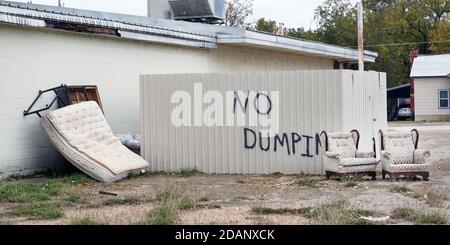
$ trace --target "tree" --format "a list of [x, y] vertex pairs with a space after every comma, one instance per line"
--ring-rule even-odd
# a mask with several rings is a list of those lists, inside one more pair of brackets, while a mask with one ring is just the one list
[[287, 33], [287, 36], [295, 38], [309, 40], [314, 41], [318, 41], [320, 40], [318, 36], [315, 31], [311, 30], [312, 29], [305, 31], [305, 29], [303, 28], [289, 28], [286, 33]]
[[430, 39], [432, 42], [429, 48], [430, 52], [439, 54], [440, 53], [450, 53], [450, 21], [448, 20], [442, 20], [436, 25], [436, 29], [431, 32], [430, 35]]
[[349, 0], [327, 0], [315, 10], [315, 19], [318, 25], [316, 32], [317, 35], [322, 42], [344, 46], [353, 46], [357, 43], [356, 22], [356, 10]]
[[256, 30], [259, 31], [272, 33], [276, 33], [277, 31], [277, 22], [272, 20], [266, 20], [265, 18], [261, 18], [257, 20], [255, 27]]
[[249, 16], [253, 14], [253, 6], [254, 0], [227, 0], [226, 3], [225, 21], [225, 25], [230, 26], [240, 27], [244, 27], [248, 25], [246, 21], [246, 20]]
[[[410, 48], [419, 48], [421, 54], [435, 54], [449, 52], [449, 43], [443, 42], [450, 39], [449, 29], [450, 0], [364, 0], [365, 16], [365, 38], [366, 48], [378, 52], [379, 56], [376, 62], [367, 65], [367, 69], [382, 71], [387, 73], [389, 87], [409, 82], [410, 65], [409, 54]], [[356, 48], [357, 44], [356, 19], [356, 7], [348, 0], [328, 0], [316, 9], [315, 17], [318, 27], [314, 32], [319, 41], [349, 47]], [[297, 35], [303, 35], [302, 31]], [[432, 43], [437, 41], [441, 43]]]

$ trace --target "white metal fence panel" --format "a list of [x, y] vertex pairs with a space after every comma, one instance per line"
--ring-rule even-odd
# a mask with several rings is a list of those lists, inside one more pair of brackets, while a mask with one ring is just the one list
[[[360, 127], [364, 132], [372, 129], [373, 123], [372, 118], [368, 119], [368, 106], [365, 102], [356, 109], [353, 102], [364, 101], [371, 89], [374, 76], [354, 77], [359, 83], [350, 82], [356, 72], [333, 70], [323, 71], [260, 72], [244, 73], [200, 74], [158, 75], [141, 76], [141, 133], [143, 137], [142, 155], [152, 166], [152, 171], [179, 171], [183, 169], [194, 169], [207, 173], [265, 174], [278, 172], [289, 173], [323, 174], [321, 147], [319, 135], [322, 131], [340, 131]], [[274, 118], [269, 125], [274, 126], [279, 121], [279, 130], [270, 137], [266, 137], [264, 125], [250, 125], [249, 120], [254, 116]], [[231, 116], [238, 117], [245, 114], [246, 125], [236, 125], [236, 119], [230, 120]], [[180, 125], [173, 120], [174, 115], [184, 119], [184, 124]], [[211, 125], [206, 119], [214, 118], [217, 124]], [[349, 96], [349, 89], [354, 92], [352, 100], [343, 96]], [[364, 86], [362, 78], [370, 82]], [[183, 113], [178, 113], [180, 107], [184, 108]], [[352, 119], [344, 118], [349, 115]]]
[[385, 73], [371, 72], [344, 72], [342, 81], [343, 83], [343, 105], [344, 131], [355, 129], [359, 130], [361, 134], [360, 149], [365, 150], [374, 150], [374, 138], [378, 158], [379, 156], [380, 147], [378, 134], [379, 130], [387, 130], [387, 106], [386, 83], [386, 77]]

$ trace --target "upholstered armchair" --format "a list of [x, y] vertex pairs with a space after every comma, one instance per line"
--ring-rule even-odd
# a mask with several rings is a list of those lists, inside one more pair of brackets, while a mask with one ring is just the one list
[[376, 169], [378, 161], [376, 160], [374, 152], [367, 152], [358, 150], [359, 146], [360, 135], [357, 130], [354, 130], [350, 133], [340, 133], [342, 132], [331, 133], [323, 132], [321, 137], [325, 136], [325, 147], [326, 151], [323, 160], [327, 178], [328, 179], [333, 176], [336, 176], [340, 178], [353, 176], [354, 177], [362, 177], [366, 175], [370, 176], [374, 180], [376, 180]]
[[426, 162], [431, 153], [427, 150], [418, 150], [419, 132], [415, 129], [410, 132], [408, 131], [392, 131], [386, 132], [380, 131], [381, 143], [382, 153], [381, 151], [382, 165], [382, 175], [384, 180], [387, 174], [391, 178], [389, 179], [398, 181], [400, 177], [409, 178], [415, 178], [420, 175], [425, 181], [429, 181], [429, 174], [430, 164]]

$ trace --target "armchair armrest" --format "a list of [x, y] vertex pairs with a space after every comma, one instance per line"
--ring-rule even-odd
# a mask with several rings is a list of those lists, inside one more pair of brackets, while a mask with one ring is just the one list
[[381, 151], [381, 157], [387, 160], [391, 160], [392, 156], [389, 152], [385, 151]]
[[373, 158], [375, 157], [375, 153], [374, 152], [366, 151], [359, 151], [359, 149], [356, 153], [356, 157], [359, 158]]
[[341, 156], [337, 153], [327, 151], [325, 154], [326, 157], [334, 159], [339, 159], [340, 157]]
[[415, 150], [414, 153], [414, 163], [417, 164], [425, 164], [425, 160], [429, 157], [431, 156], [431, 155], [430, 151], [426, 150]]

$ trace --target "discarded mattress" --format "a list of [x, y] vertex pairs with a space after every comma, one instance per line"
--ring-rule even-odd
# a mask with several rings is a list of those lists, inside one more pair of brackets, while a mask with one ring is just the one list
[[75, 166], [93, 178], [100, 181], [107, 182], [114, 182], [122, 179], [126, 177], [130, 174], [137, 174], [145, 172], [149, 168], [149, 164], [143, 159], [125, 147], [118, 138], [114, 135], [97, 103], [92, 101], [72, 105], [56, 110], [49, 113], [42, 119], [41, 124], [53, 144], [64, 157]]

